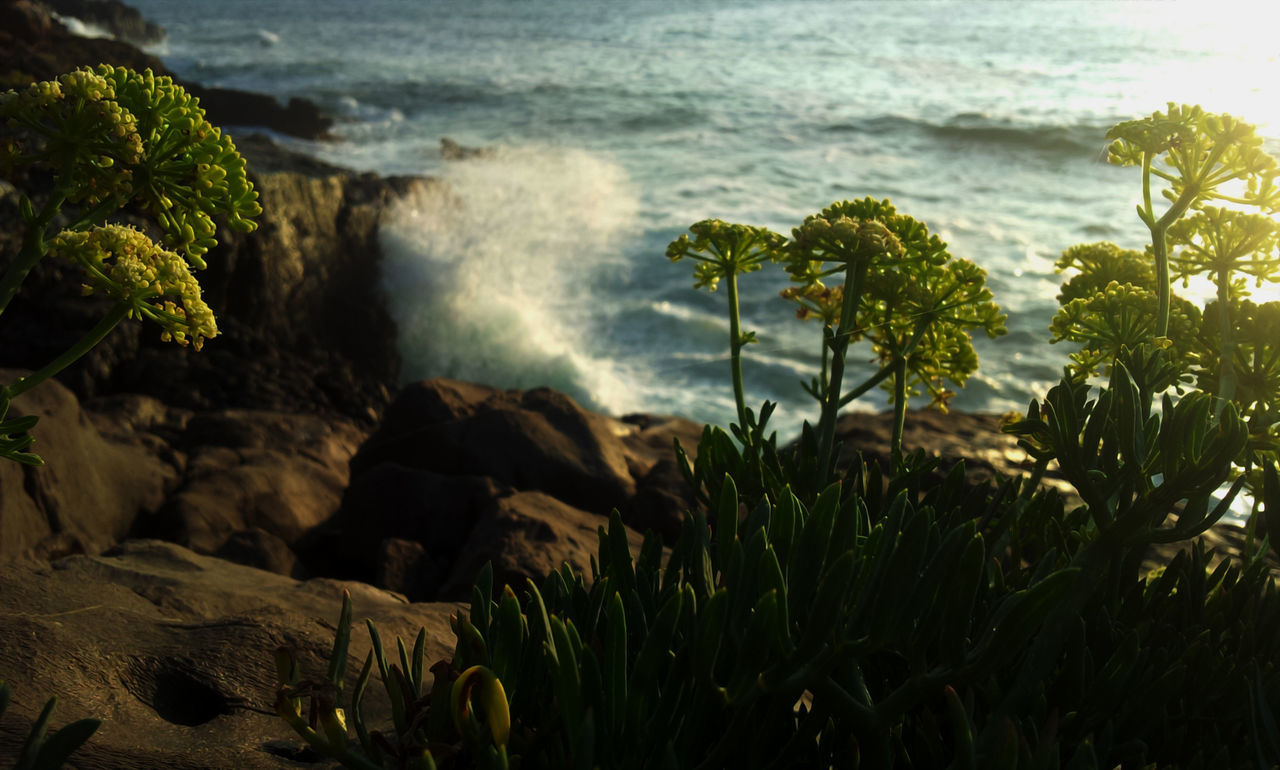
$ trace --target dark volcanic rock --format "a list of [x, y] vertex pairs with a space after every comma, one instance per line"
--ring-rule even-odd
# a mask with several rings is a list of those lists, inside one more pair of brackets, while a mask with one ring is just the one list
[[144, 18], [139, 11], [116, 0], [43, 0], [44, 4], [60, 15], [71, 17], [90, 24], [116, 37], [137, 44], [147, 44], [161, 42], [165, 37], [164, 28]]

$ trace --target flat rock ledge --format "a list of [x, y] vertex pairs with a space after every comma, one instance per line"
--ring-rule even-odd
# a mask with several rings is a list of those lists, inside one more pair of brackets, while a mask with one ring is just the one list
[[[48, 697], [58, 695], [53, 728], [90, 715], [105, 721], [66, 766], [102, 770], [183, 770], [241, 768], [337, 767], [328, 763], [303, 763], [305, 745], [274, 712], [275, 686], [274, 649], [286, 645], [297, 651], [304, 676], [324, 677], [344, 588], [351, 593], [356, 623], [349, 652], [346, 688], [349, 693], [371, 644], [361, 620], [373, 619], [386, 645], [398, 635], [411, 643], [419, 628], [427, 628], [427, 662], [451, 658], [455, 641], [447, 618], [460, 606], [446, 603], [410, 604], [403, 597], [359, 583], [317, 579], [304, 582], [201, 555], [171, 543], [143, 540], [127, 542], [98, 556], [71, 556], [50, 563], [15, 561], [0, 564], [0, 671], [13, 689], [12, 703], [0, 722], [0, 757], [14, 757]], [[390, 725], [390, 712], [381, 689], [371, 686], [366, 714], [371, 726]]]

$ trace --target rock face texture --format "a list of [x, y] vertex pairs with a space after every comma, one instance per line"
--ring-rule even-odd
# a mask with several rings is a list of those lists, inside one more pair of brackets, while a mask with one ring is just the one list
[[[130, 322], [122, 324], [102, 343], [61, 377], [82, 398], [121, 392], [150, 394], [173, 406], [196, 409], [238, 407], [337, 414], [372, 424], [397, 382], [400, 364], [395, 345], [395, 327], [381, 300], [377, 230], [390, 202], [430, 180], [357, 175], [288, 153], [261, 139], [251, 138], [242, 143], [264, 209], [257, 231], [246, 234], [221, 228], [218, 247], [206, 257], [210, 268], [198, 274], [206, 300], [217, 316], [222, 335], [208, 341], [201, 353], [159, 341], [157, 329]], [[106, 309], [80, 295], [77, 270], [48, 258], [39, 265], [5, 313], [6, 332], [0, 340], [0, 364], [36, 369], [54, 358], [96, 323]], [[0, 191], [0, 265], [17, 247], [17, 193]]]
[[[217, 410], [198, 412], [168, 406], [151, 396], [125, 395], [96, 399], [85, 409], [69, 390], [52, 380], [14, 399], [11, 416], [37, 415], [35, 450], [47, 461], [41, 468], [25, 467], [6, 461], [0, 465], [0, 558], [31, 557], [46, 559], [77, 553], [97, 554], [129, 537], [160, 537], [207, 554], [224, 551], [243, 562], [296, 574], [296, 560], [285, 553], [302, 535], [337, 512], [348, 478], [348, 463], [367, 431], [351, 421], [263, 410]], [[18, 373], [0, 369], [7, 383]]]
[[[100, 556], [74, 556], [49, 563], [0, 561], [0, 672], [13, 689], [13, 699], [0, 724], [0, 757], [14, 758], [49, 695], [58, 695], [53, 728], [87, 716], [102, 718], [103, 724], [67, 767], [100, 770], [185, 770], [235, 768], [337, 767], [327, 762], [301, 765], [289, 758], [301, 755], [304, 744], [274, 712], [276, 681], [272, 652], [281, 645], [296, 649], [303, 678], [324, 678], [344, 588], [351, 593], [356, 622], [348, 657], [346, 689], [349, 693], [371, 644], [361, 620], [371, 618], [394, 656], [395, 636], [411, 641], [420, 628], [427, 628], [427, 663], [452, 658], [454, 639], [447, 617], [459, 607], [447, 604], [407, 604], [403, 598], [362, 584], [322, 580], [304, 582], [196, 554], [173, 544], [143, 540], [130, 542]], [[368, 691], [366, 717], [372, 727], [386, 727], [391, 721], [385, 694], [375, 680]]]
[[[669, 488], [667, 476], [653, 474], [677, 437], [693, 451], [701, 426], [675, 418], [637, 418], [627, 422], [588, 412], [564, 395], [548, 389], [511, 391], [438, 378], [406, 385], [384, 415], [383, 421], [351, 460], [352, 479], [337, 514], [298, 542], [297, 550], [308, 569], [384, 585], [416, 599], [466, 599], [475, 575], [486, 561], [494, 561], [495, 584], [523, 585], [525, 577], [538, 579], [567, 559], [584, 570], [598, 543], [595, 533], [615, 507], [630, 524], [636, 510], [646, 517], [632, 544], [639, 548], [642, 529], [676, 530], [690, 502], [681, 485]], [[381, 582], [391, 575], [400, 583]]]

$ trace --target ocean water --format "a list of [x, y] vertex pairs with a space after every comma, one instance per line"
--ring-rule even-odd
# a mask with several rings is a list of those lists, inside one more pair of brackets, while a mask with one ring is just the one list
[[[388, 303], [399, 324], [407, 377], [450, 376], [512, 387], [552, 385], [605, 412], [661, 411], [724, 424], [732, 416], [724, 294], [692, 290], [691, 265], [666, 261], [665, 245], [696, 220], [713, 216], [788, 231], [808, 214], [845, 198], [886, 197], [947, 240], [952, 254], [979, 262], [1008, 318], [1009, 335], [976, 341], [982, 367], [952, 404], [967, 410], [1019, 410], [1057, 380], [1069, 350], [1047, 344], [1058, 283], [1053, 263], [1064, 247], [1103, 239], [1142, 249], [1145, 230], [1132, 211], [1139, 195], [1137, 172], [1105, 164], [1106, 128], [1177, 100], [1260, 123], [1272, 152], [1280, 152], [1280, 55], [1263, 5], [1222, 2], [812, 2], [771, 0], [593, 3], [576, 0], [362, 0], [229, 0], [196, 6], [176, 0], [131, 0], [144, 14], [168, 28], [168, 41], [156, 50], [177, 73], [202, 83], [311, 98], [338, 118], [335, 141], [289, 143], [325, 159], [361, 170], [434, 175], [448, 182], [448, 192], [404, 202], [383, 234]], [[786, 276], [769, 270], [742, 279], [744, 324], [760, 336], [745, 360], [748, 398], [780, 402], [776, 425], [784, 437], [816, 413], [800, 386], [818, 366], [819, 329], [795, 320], [790, 305], [776, 297]], [[439, 152], [441, 137], [488, 150], [483, 157], [450, 163]], [[884, 409], [885, 394], [873, 392], [853, 408]], [[867, 374], [869, 350], [854, 348], [850, 358]]]

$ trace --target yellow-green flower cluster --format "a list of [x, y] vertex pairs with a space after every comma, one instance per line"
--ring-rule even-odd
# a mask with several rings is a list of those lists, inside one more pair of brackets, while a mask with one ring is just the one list
[[838, 326], [842, 312], [844, 291], [842, 285], [827, 287], [819, 282], [815, 281], [804, 285], [791, 286], [779, 293], [781, 297], [796, 302], [798, 306], [796, 316], [801, 320], [819, 319], [827, 327]]
[[213, 216], [224, 215], [230, 227], [247, 232], [256, 228], [252, 218], [261, 213], [256, 192], [245, 174], [245, 163], [231, 139], [207, 121], [198, 101], [168, 77], [156, 77], [150, 70], [140, 73], [101, 64], [96, 71], [113, 84], [118, 102], [136, 117], [145, 157], [136, 170], [135, 195], [164, 228], [167, 242], [183, 251], [198, 269], [205, 266], [201, 257], [216, 243]]
[[[1268, 425], [1272, 434], [1280, 430], [1280, 422], [1270, 423], [1280, 408], [1280, 302], [1255, 303], [1244, 299], [1232, 301], [1234, 355], [1231, 361], [1224, 361], [1219, 354], [1223, 347], [1220, 328], [1217, 323], [1203, 323], [1198, 341], [1204, 368], [1197, 373], [1197, 386], [1207, 393], [1219, 395], [1224, 366], [1233, 366], [1235, 387], [1234, 401], [1243, 407], [1242, 412], [1260, 411], [1265, 416], [1257, 424]], [[1205, 309], [1206, 320], [1217, 316], [1217, 301], [1208, 304]]]
[[[1183, 278], [1184, 286], [1192, 275], [1208, 273], [1217, 284], [1222, 282], [1222, 277], [1237, 273], [1252, 276], [1257, 288], [1265, 281], [1280, 281], [1280, 224], [1270, 216], [1231, 209], [1207, 206], [1169, 227], [1169, 241], [1185, 247], [1171, 258], [1175, 278]], [[1227, 287], [1246, 292], [1244, 283], [1234, 284], [1228, 278]]]
[[244, 162], [231, 139], [207, 122], [197, 100], [167, 77], [102, 64], [95, 69], [81, 69], [52, 81], [36, 83], [24, 91], [0, 94], [0, 117], [12, 133], [0, 146], [0, 172], [5, 167], [40, 167], [53, 173], [56, 187], [71, 203], [84, 203], [91, 211], [90, 221], [98, 221], [133, 199], [158, 221], [170, 246], [183, 252], [196, 268], [206, 267], [202, 256], [216, 243], [213, 216], [224, 216], [230, 227], [247, 232], [256, 228], [252, 218], [261, 213], [256, 191], [247, 177]]
[[898, 215], [888, 201], [877, 201], [869, 197], [859, 201], [834, 203], [818, 214], [807, 217], [802, 225], [793, 229], [793, 242], [788, 253], [787, 270], [797, 282], [811, 283], [822, 277], [844, 270], [846, 265], [903, 258], [908, 255], [905, 245], [889, 223]]
[[114, 84], [98, 73], [83, 68], [60, 76], [57, 80], [38, 82], [21, 91], [11, 91], [0, 94], [0, 119], [10, 134], [0, 146], [0, 174], [35, 165], [53, 172], [68, 201], [94, 207], [105, 204], [116, 209], [131, 197], [134, 169], [143, 159], [143, 149], [135, 115], [117, 102]]
[[1090, 298], [1106, 289], [1110, 283], [1127, 284], [1154, 291], [1156, 284], [1156, 276], [1150, 255], [1134, 250], [1122, 248], [1111, 242], [1096, 242], [1088, 244], [1082, 244], [1066, 249], [1055, 263], [1059, 272], [1074, 268], [1081, 271], [1062, 285], [1057, 300], [1061, 305], [1078, 298]]
[[163, 249], [143, 233], [131, 227], [108, 225], [85, 231], [62, 231], [52, 242], [50, 252], [76, 263], [83, 271], [86, 293], [106, 295], [128, 306], [130, 317], [151, 319], [162, 326], [162, 340], [192, 345], [199, 351], [205, 338], [212, 338], [218, 334], [214, 315], [202, 299], [200, 286], [192, 274], [186, 261], [177, 253]]
[[693, 224], [689, 229], [695, 238], [690, 239], [689, 234], [683, 234], [669, 244], [665, 254], [673, 263], [687, 257], [696, 261], [694, 289], [705, 287], [714, 292], [721, 278], [760, 270], [763, 261], [777, 258], [786, 241], [783, 236], [766, 228], [729, 223], [718, 219], [707, 219]]
[[952, 393], [943, 386], [944, 380], [962, 386], [970, 375], [978, 369], [978, 359], [970, 334], [971, 330], [982, 329], [990, 338], [1006, 334], [1005, 318], [985, 285], [986, 272], [969, 260], [955, 259], [941, 264], [921, 259], [899, 273], [880, 271], [869, 277], [864, 306], [865, 336], [870, 340], [880, 361], [886, 364], [905, 357], [908, 395], [919, 395], [921, 387], [932, 395], [934, 405], [944, 409]]
[[[1163, 194], [1172, 201], [1180, 200], [1186, 192], [1199, 204], [1214, 199], [1256, 206], [1273, 211], [1280, 207], [1280, 190], [1274, 183], [1278, 172], [1276, 159], [1262, 148], [1263, 142], [1255, 127], [1230, 115], [1207, 113], [1200, 107], [1169, 103], [1167, 113], [1156, 112], [1146, 118], [1120, 123], [1108, 132], [1110, 162], [1117, 165], [1138, 165], [1170, 184]], [[1241, 196], [1224, 185], [1242, 182], [1245, 190]]]
[[985, 285], [985, 272], [968, 260], [952, 260], [945, 243], [914, 218], [898, 213], [889, 201], [870, 198], [835, 203], [794, 229], [787, 268], [793, 280], [803, 283], [806, 288], [789, 290], [782, 295], [801, 304], [800, 317], [815, 316], [841, 324], [843, 287], [837, 297], [822, 285], [821, 279], [854, 266], [863, 275], [854, 319], [844, 324], [850, 340], [869, 339], [882, 366], [900, 360], [906, 362], [908, 394], [915, 395], [923, 388], [933, 396], [934, 404], [943, 407], [952, 394], [942, 384], [944, 380], [961, 385], [978, 366], [977, 358], [968, 331], [978, 327], [993, 337], [1005, 333], [1004, 319]]
[[1111, 363], [1123, 349], [1136, 350], [1140, 345], [1153, 342], [1159, 346], [1172, 349], [1176, 358], [1188, 366], [1192, 360], [1192, 345], [1200, 323], [1200, 314], [1193, 304], [1175, 297], [1171, 309], [1168, 337], [1159, 338], [1155, 335], [1158, 298], [1150, 289], [1113, 281], [1092, 296], [1073, 299], [1061, 307], [1051, 321], [1052, 342], [1069, 341], [1081, 344], [1081, 349], [1071, 355], [1073, 372], [1082, 379], [1097, 374], [1100, 369], [1109, 373]]

